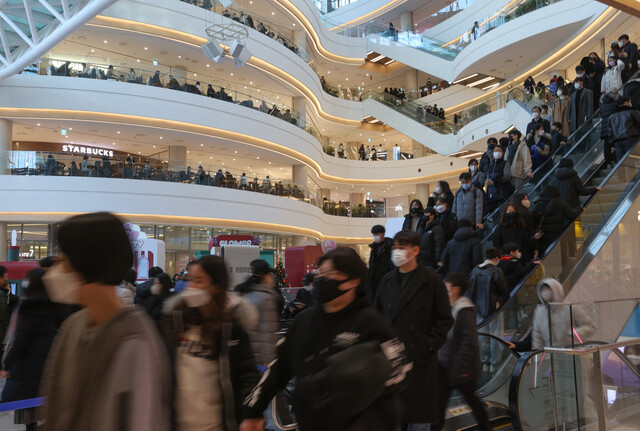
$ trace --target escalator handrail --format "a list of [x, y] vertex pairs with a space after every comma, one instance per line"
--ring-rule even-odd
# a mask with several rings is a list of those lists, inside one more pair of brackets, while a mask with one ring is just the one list
[[[502, 211], [504, 206], [511, 201], [514, 196], [522, 191], [527, 184], [533, 179], [527, 178], [525, 182], [513, 192], [511, 196], [501, 205], [482, 220], [485, 221], [492, 219], [498, 213]], [[600, 114], [599, 108], [593, 115], [566, 139], [571, 140], [575, 135], [593, 119]], [[588, 135], [593, 132], [588, 132], [583, 135], [582, 138], [575, 142], [567, 152], [561, 159], [569, 156]], [[533, 193], [538, 187], [542, 183], [547, 179], [557, 165], [550, 169], [537, 183], [529, 194]], [[549, 163], [554, 166], [556, 163], [553, 158], [562, 148], [558, 148], [555, 152], [552, 153], [547, 161], [537, 169], [542, 168], [545, 164]], [[481, 242], [485, 243], [490, 238], [493, 233], [493, 231]], [[592, 131], [600, 124], [601, 120], [592, 125]], [[559, 159], [557, 164], [559, 165]]]
[[[527, 272], [525, 276], [512, 291], [508, 300], [493, 314], [488, 318], [484, 320], [477, 326], [478, 330], [482, 329], [498, 318], [503, 309], [526, 283], [537, 268], [536, 265]], [[630, 157], [633, 148], [631, 148], [625, 155], [622, 160], [617, 162], [615, 166], [600, 185], [600, 187], [607, 184], [607, 183], [613, 176], [617, 170], [628, 157]], [[557, 236], [547, 249], [544, 258], [548, 255], [548, 250], [553, 250], [564, 236], [567, 231], [573, 227], [575, 220], [568, 224], [559, 236]], [[591, 232], [583, 244], [583, 247], [590, 243], [589, 238], [591, 238], [595, 235], [599, 234], [600, 230]], [[588, 197], [583, 206], [583, 207], [587, 207], [593, 200], [597, 196], [597, 192]], [[585, 254], [581, 254], [579, 261], [574, 266], [570, 274], [573, 274], [576, 269], [586, 256]], [[598, 170], [597, 168], [588, 178], [593, 178]], [[604, 161], [598, 166], [602, 167], [605, 163]], [[566, 292], [566, 286], [564, 286], [565, 290]]]
[[531, 358], [539, 354], [544, 354], [544, 350], [535, 350], [530, 352], [526, 352], [521, 355], [514, 369], [509, 386], [508, 403], [509, 414], [510, 414], [514, 431], [523, 431], [520, 422], [520, 417], [518, 407], [518, 396], [522, 373]]

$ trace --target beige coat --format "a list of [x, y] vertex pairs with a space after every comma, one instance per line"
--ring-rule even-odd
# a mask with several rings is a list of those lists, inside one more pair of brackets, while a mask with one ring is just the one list
[[[512, 167], [512, 177], [514, 177], [522, 179], [526, 178], [528, 174], [531, 174], [532, 170], [532, 163], [530, 151], [525, 141], [523, 139], [520, 143], [515, 150], [516, 152], [513, 160]], [[507, 155], [507, 159], [511, 156]]]
[[558, 122], [562, 124], [561, 133], [566, 136], [570, 136], [570, 129], [569, 122], [567, 116], [568, 107], [570, 100], [568, 96], [563, 100], [557, 99], [554, 104], [552, 110], [553, 122]]

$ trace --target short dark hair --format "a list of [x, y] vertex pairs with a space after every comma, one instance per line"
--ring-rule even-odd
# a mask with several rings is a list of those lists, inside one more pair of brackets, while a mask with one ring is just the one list
[[23, 293], [22, 293], [25, 298], [48, 298], [47, 291], [41, 278], [46, 274], [46, 270], [42, 268], [35, 268], [28, 272], [25, 278], [28, 282], [28, 284], [23, 283], [21, 287]]
[[547, 104], [543, 104], [539, 106], [542, 108], [540, 109], [547, 109], [548, 111], [548, 107], [549, 108]]
[[6, 275], [8, 271], [6, 267], [1, 265], [0, 266], [0, 276], [4, 277]]
[[439, 196], [435, 199], [435, 203], [438, 204], [439, 202], [442, 203], [447, 204], [446, 199], [444, 197], [440, 196]]
[[538, 124], [534, 126], [534, 131], [539, 131], [537, 130], [542, 129], [544, 128], [544, 124], [540, 123], [542, 124]]
[[374, 234], [380, 234], [380, 233], [384, 234], [386, 231], [384, 226], [377, 224], [379, 225], [374, 225], [371, 230], [371, 233]]
[[562, 128], [562, 124], [559, 122], [555, 122], [551, 125], [557, 128], [559, 130], [563, 129]]
[[516, 251], [520, 249], [517, 243], [510, 242], [512, 243], [506, 243], [503, 247], [503, 252], [504, 254], [508, 254], [512, 252]]
[[48, 256], [44, 258], [39, 262], [40, 269], [41, 268], [45, 268], [45, 269], [49, 268], [54, 264], [54, 260], [52, 256]]
[[424, 215], [430, 215], [428, 216], [434, 215], [432, 216], [437, 217], [437, 211], [432, 207], [427, 207], [424, 211]]
[[577, 78], [573, 81], [575, 82], [579, 82], [584, 83], [584, 78], [582, 77], [575, 77]]
[[478, 165], [479, 164], [477, 159], [473, 158], [469, 160], [468, 165], [469, 166], [473, 165], [471, 164], [475, 164]]
[[518, 137], [519, 140], [522, 136], [522, 133], [517, 129], [512, 129], [509, 133], [509, 135], [514, 135]]
[[474, 224], [471, 220], [464, 218], [458, 220], [458, 228], [469, 227], [473, 227], [474, 225]]
[[578, 72], [585, 71], [584, 65], [583, 67], [581, 64], [580, 64], [575, 67], [575, 71]]
[[[97, 212], [74, 216], [61, 223], [58, 233], [58, 243], [61, 251], [68, 257], [72, 267], [82, 276], [87, 283], [99, 283], [107, 285], [119, 285], [124, 278], [127, 270], [133, 266], [133, 254], [132, 247], [122, 222], [119, 218], [109, 212]], [[95, 238], [101, 246], [97, 247], [88, 238]]]
[[541, 111], [541, 107], [539, 106], [534, 106], [532, 109], [532, 111], [535, 111], [537, 109], [539, 111]]
[[485, 250], [485, 255], [486, 259], [493, 259], [497, 258], [501, 256], [500, 250], [498, 248], [494, 247], [491, 247]]
[[618, 41], [622, 40], [623, 39], [629, 40], [629, 36], [626, 34], [621, 35], [618, 39]]
[[459, 272], [454, 272], [447, 274], [443, 281], [452, 285], [460, 288], [460, 294], [463, 295], [467, 292], [470, 287], [470, 282], [466, 274]]
[[459, 180], [471, 180], [472, 178], [470, 172], [464, 172], [459, 175]]
[[[126, 271], [124, 278], [123, 276], [123, 280], [132, 284], [135, 285], [137, 280], [137, 273], [134, 269], [130, 268]], [[151, 276], [151, 269], [149, 272], [149, 278], [154, 277], [156, 276]]]
[[162, 268], [157, 266], [155, 266], [149, 269], [149, 278], [156, 277], [164, 272]]
[[421, 243], [421, 237], [419, 233], [407, 230], [403, 230], [399, 232], [394, 236], [394, 244], [402, 245], [415, 246], [420, 247]]
[[496, 144], [497, 146], [498, 140], [494, 137], [490, 137], [489, 139], [488, 137], [487, 143], [490, 144]]
[[341, 247], [330, 251], [318, 259], [318, 266], [319, 266], [326, 261], [330, 260], [336, 270], [348, 276], [351, 280], [360, 278], [362, 286], [366, 279], [367, 269], [364, 263], [358, 254], [353, 249], [345, 247]]

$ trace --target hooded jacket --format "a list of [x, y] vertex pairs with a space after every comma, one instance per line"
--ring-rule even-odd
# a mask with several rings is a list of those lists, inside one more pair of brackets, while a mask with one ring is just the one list
[[427, 223], [421, 238], [421, 242], [419, 258], [420, 263], [433, 269], [437, 268], [437, 262], [439, 262], [446, 244], [444, 232], [437, 219]]
[[471, 273], [470, 277], [471, 287], [466, 294], [476, 305], [478, 317], [486, 318], [493, 314], [496, 310], [506, 302], [509, 292], [504, 275], [500, 269], [489, 261], [485, 262], [475, 267]]
[[[532, 327], [532, 346], [533, 350], [548, 347], [571, 347], [586, 341], [597, 329], [593, 322], [585, 312], [578, 306], [566, 304], [550, 304], [550, 302], [557, 303], [563, 302], [565, 298], [562, 284], [553, 278], [545, 278], [538, 283], [537, 288], [538, 296], [541, 303], [534, 311]], [[543, 286], [549, 286], [552, 293], [551, 301], [547, 301], [541, 293]], [[551, 331], [548, 325], [551, 324]]]
[[476, 315], [475, 306], [471, 300], [465, 296], [461, 296], [454, 304], [451, 310], [454, 320], [454, 324], [447, 334], [446, 341], [438, 353], [438, 364], [448, 370], [450, 386], [456, 386], [462, 383], [474, 381], [480, 376], [481, 370], [481, 366], [478, 337], [476, 326]]
[[280, 311], [279, 304], [280, 298], [276, 291], [272, 288], [261, 284], [255, 284], [249, 292], [244, 294], [244, 298], [257, 309], [259, 316], [259, 323], [257, 328], [248, 331], [257, 364], [268, 364], [275, 356], [277, 337], [276, 333], [280, 328]]
[[457, 272], [461, 272], [465, 274], [469, 274], [475, 265], [481, 262], [482, 257], [481, 243], [475, 231], [469, 227], [463, 227], [458, 229], [454, 235], [452, 240], [448, 242], [442, 254], [441, 261], [446, 269], [446, 273]]
[[569, 159], [562, 159], [557, 170], [556, 169], [554, 184], [559, 190], [561, 195], [561, 199], [565, 202], [572, 208], [581, 207], [579, 196], [589, 196], [597, 192], [597, 187], [585, 187], [582, 181], [578, 176], [577, 172], [573, 168], [573, 162]]
[[[506, 156], [507, 160], [514, 160], [511, 164], [511, 176], [517, 178], [522, 179], [527, 178], [528, 175], [532, 173], [532, 164], [531, 153], [525, 140], [521, 140], [517, 145], [510, 145]], [[512, 158], [510, 153], [515, 150], [515, 153]]]

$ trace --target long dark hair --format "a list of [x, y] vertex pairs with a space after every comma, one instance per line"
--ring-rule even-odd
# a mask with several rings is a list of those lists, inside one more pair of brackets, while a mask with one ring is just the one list
[[507, 205], [502, 215], [500, 220], [500, 224], [504, 227], [509, 227], [510, 223], [509, 219], [507, 217], [507, 212], [509, 208], [513, 208], [517, 216], [517, 225], [513, 227], [525, 227], [525, 223], [520, 212], [516, 203], [511, 202], [507, 204]]
[[40, 268], [36, 268], [28, 272], [24, 280], [29, 282], [27, 287], [23, 282], [23, 290], [22, 294], [24, 298], [38, 298], [47, 299], [49, 298], [43, 282], [42, 278], [46, 273], [45, 269]]
[[441, 195], [445, 196], [447, 195], [451, 195], [452, 193], [449, 185], [448, 182], [442, 180], [437, 183], [440, 187], [441, 191]]

